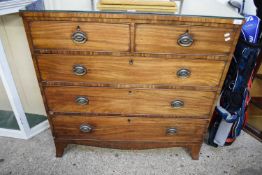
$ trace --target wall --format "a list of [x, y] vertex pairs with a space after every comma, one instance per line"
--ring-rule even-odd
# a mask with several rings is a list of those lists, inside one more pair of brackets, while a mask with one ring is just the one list
[[10, 111], [12, 110], [8, 99], [7, 95], [3, 86], [3, 84], [0, 78], [0, 110], [5, 110]]
[[[21, 17], [17, 14], [5, 15], [0, 18], [0, 34], [2, 42], [3, 42], [7, 57], [11, 70], [14, 79], [16, 83], [17, 89], [23, 105], [25, 112], [30, 113], [36, 114], [45, 115], [44, 107], [39, 88], [35, 74], [32, 60], [22, 21]], [[1, 101], [1, 106], [7, 106], [9, 105], [7, 100]]]

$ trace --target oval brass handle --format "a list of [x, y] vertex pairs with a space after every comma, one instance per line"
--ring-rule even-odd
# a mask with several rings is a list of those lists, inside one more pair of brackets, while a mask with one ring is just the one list
[[188, 69], [181, 69], [177, 71], [177, 76], [180, 78], [186, 78], [190, 77], [191, 73], [192, 72]]
[[83, 96], [78, 96], [80, 97], [76, 97], [75, 102], [80, 105], [88, 105], [89, 103], [89, 99], [88, 98]]
[[91, 125], [87, 124], [83, 124], [81, 125], [80, 126], [80, 131], [85, 133], [89, 133], [92, 132], [93, 128]]
[[129, 60], [129, 65], [133, 65], [134, 64], [134, 60], [132, 59]]
[[178, 40], [178, 44], [183, 47], [188, 47], [192, 45], [194, 41], [192, 36], [190, 35], [188, 31], [187, 32], [181, 35]]
[[166, 133], [169, 135], [173, 135], [177, 133], [177, 129], [173, 127], [171, 128], [167, 128]]
[[87, 68], [85, 66], [81, 65], [74, 65], [73, 67], [73, 71], [75, 75], [79, 76], [83, 76], [83, 75], [87, 74]]
[[81, 31], [80, 27], [78, 26], [76, 31], [72, 34], [72, 39], [74, 43], [79, 44], [83, 44], [87, 41], [87, 37], [86, 33]]
[[175, 100], [171, 102], [171, 107], [177, 109], [184, 107], [184, 102], [180, 100]]

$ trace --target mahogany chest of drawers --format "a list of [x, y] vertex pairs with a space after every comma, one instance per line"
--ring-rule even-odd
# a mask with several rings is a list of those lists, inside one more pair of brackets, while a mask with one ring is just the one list
[[67, 144], [81, 144], [93, 146], [126, 149], [140, 149], [174, 147], [178, 146], [188, 148], [193, 159], [198, 159], [203, 139], [213, 112], [216, 100], [223, 84], [240, 31], [241, 25], [234, 25], [232, 19], [220, 18], [196, 17], [159, 15], [155, 14], [124, 14], [118, 13], [38, 12], [22, 11], [21, 15], [23, 18], [35, 68], [56, 146], [56, 156], [61, 157]]

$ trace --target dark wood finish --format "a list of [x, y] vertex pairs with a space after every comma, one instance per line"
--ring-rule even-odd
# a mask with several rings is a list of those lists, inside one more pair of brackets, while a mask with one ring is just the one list
[[262, 97], [252, 97], [251, 102], [252, 104], [261, 109], [262, 109]]
[[255, 138], [259, 141], [262, 142], [262, 131], [259, 130], [253, 126], [247, 123], [244, 128], [245, 133], [246, 132]]
[[192, 144], [194, 145], [189, 145], [188, 148], [190, 153], [193, 160], [199, 160], [199, 153], [201, 148], [201, 144], [194, 144], [196, 145]]
[[[262, 130], [259, 129], [254, 126], [250, 123], [249, 122], [251, 116], [249, 112], [249, 117], [247, 123], [244, 128], [245, 131], [255, 138], [261, 142], [262, 142]], [[253, 80], [254, 82], [256, 78], [257, 79], [261, 80], [262, 78], [261, 72], [260, 70], [262, 69], [261, 65], [262, 61], [262, 53], [261, 50], [257, 58], [256, 65], [254, 69], [253, 76]], [[262, 109], [262, 97], [256, 96], [254, 97], [252, 97], [251, 100], [252, 105], [253, 105], [259, 108], [260, 109]], [[262, 90], [262, 87], [261, 86], [260, 88], [255, 90], [258, 92]], [[249, 105], [249, 109], [252, 110], [251, 105]], [[254, 88], [253, 86], [252, 88]]]
[[262, 80], [262, 74], [257, 74], [256, 77], [257, 78]]
[[62, 157], [63, 153], [64, 153], [64, 149], [66, 148], [68, 144], [64, 142], [59, 142], [55, 141], [56, 153], [56, 157]]
[[[235, 32], [233, 29], [215, 28], [206, 27], [200, 26], [181, 26], [161, 25], [157, 25], [141, 24], [136, 26], [136, 49], [135, 47], [136, 52], [155, 53], [169, 53], [186, 54], [189, 52], [192, 54], [217, 54], [222, 53], [226, 54], [230, 53], [231, 46], [234, 40], [230, 39], [229, 41], [225, 41], [225, 34], [229, 34], [231, 38], [234, 38]], [[193, 37], [194, 43], [189, 47], [183, 47], [178, 44], [179, 37], [187, 31]]]
[[[50, 111], [57, 112], [65, 112], [102, 113], [139, 114], [155, 114], [164, 115], [185, 116], [190, 116], [194, 117], [203, 116], [207, 116], [211, 113], [212, 102], [215, 97], [215, 93], [211, 92], [173, 90], [138, 89], [123, 89], [101, 88], [56, 87], [46, 87], [45, 92], [47, 100], [47, 104]], [[175, 100], [180, 100], [184, 102], [184, 107], [177, 109], [171, 108], [171, 102]], [[75, 102], [76, 98], [82, 96], [88, 98], [90, 104], [84, 105], [80, 105]]]
[[[62, 156], [64, 148], [69, 144], [81, 144], [93, 146], [123, 149], [135, 149], [162, 148], [178, 146], [188, 148], [193, 159], [198, 159], [203, 137], [222, 86], [240, 33], [241, 25], [234, 25], [234, 19], [224, 18], [192, 17], [169, 15], [124, 14], [61, 12], [21, 12], [23, 19], [41, 91], [53, 133], [58, 157]], [[99, 127], [90, 137], [78, 132], [78, 125], [83, 122], [91, 122]], [[195, 40], [192, 46], [184, 48], [177, 45], [177, 38], [188, 30]], [[72, 34], [76, 31], [77, 26], [87, 34], [88, 41], [83, 44], [75, 44], [71, 39]], [[86, 76], [78, 77], [72, 75], [72, 64], [82, 64], [88, 67], [89, 72]], [[171, 137], [164, 135], [165, 127], [176, 125], [184, 134], [178, 132], [178, 136]], [[180, 79], [176, 77], [177, 68], [188, 68], [192, 70], [191, 76], [186, 79]], [[74, 103], [76, 95], [84, 95], [90, 97], [90, 103], [86, 106], [78, 106]], [[185, 109], [170, 109], [170, 102], [180, 96], [185, 102]], [[225, 33], [230, 33], [230, 41], [225, 41]], [[143, 131], [151, 131], [146, 135], [142, 135]], [[132, 66], [127, 62], [134, 60]], [[112, 132], [107, 128], [115, 128]], [[125, 135], [131, 136], [129, 140]]]
[[192, 146], [197, 145], [202, 145], [202, 143], [196, 143], [182, 142], [176, 143], [178, 142], [165, 142], [151, 141], [145, 142], [141, 141], [137, 142], [133, 141], [106, 141], [92, 140], [76, 139], [72, 140], [68, 139], [63, 139], [55, 138], [55, 143], [65, 143], [65, 145], [72, 144], [78, 144], [83, 145], [94, 146], [104, 148], [120, 149], [131, 150], [141, 150], [150, 149], [161, 148], [180, 147], [185, 147], [187, 148], [192, 145]]
[[256, 78], [260, 78], [261, 80], [262, 76], [261, 74], [258, 74], [259, 70], [260, 68], [261, 70], [262, 58], [262, 53], [261, 50], [257, 58], [256, 65], [254, 69], [253, 76], [254, 74], [253, 79]]
[[[72, 144], [85, 145], [98, 147], [107, 148], [117, 149], [134, 150], [154, 149], [161, 148], [180, 147], [184, 147], [188, 148], [191, 155], [191, 148], [195, 146], [201, 148], [202, 143], [197, 143], [199, 144], [193, 143], [184, 142], [186, 143], [166, 142], [159, 142], [155, 141], [151, 142], [147, 142], [121, 141], [103, 141], [83, 140], [79, 140], [59, 139], [55, 138], [55, 144], [66, 144], [64, 145]], [[194, 160], [198, 160], [197, 157], [194, 157]], [[194, 153], [199, 155], [199, 153], [196, 152]]]

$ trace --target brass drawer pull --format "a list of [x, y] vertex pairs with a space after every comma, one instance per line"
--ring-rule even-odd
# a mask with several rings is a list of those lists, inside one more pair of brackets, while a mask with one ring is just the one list
[[84, 44], [87, 40], [87, 35], [86, 33], [81, 31], [80, 26], [78, 26], [76, 31], [72, 34], [72, 39], [74, 43], [79, 44]]
[[85, 66], [81, 65], [74, 65], [73, 68], [73, 73], [78, 76], [83, 76], [83, 75], [87, 74], [87, 68]]
[[167, 128], [166, 133], [166, 134], [171, 135], [175, 135], [177, 133], [177, 129], [173, 127], [171, 128]]
[[184, 102], [180, 100], [175, 100], [171, 102], [171, 107], [175, 109], [183, 108], [184, 106]]
[[129, 65], [133, 65], [134, 64], [134, 60], [132, 59], [129, 60]]
[[80, 131], [85, 133], [89, 133], [92, 132], [93, 128], [94, 129], [91, 125], [87, 124], [82, 124], [80, 127]]
[[89, 103], [89, 99], [88, 98], [83, 96], [78, 96], [80, 97], [76, 97], [75, 102], [79, 105], [88, 105]]
[[177, 71], [177, 76], [180, 78], [186, 78], [190, 77], [191, 73], [192, 72], [188, 69], [181, 69]]
[[188, 47], [192, 45], [194, 41], [192, 36], [190, 35], [188, 31], [185, 31], [187, 32], [183, 34], [179, 37], [178, 42], [178, 44], [183, 47]]

